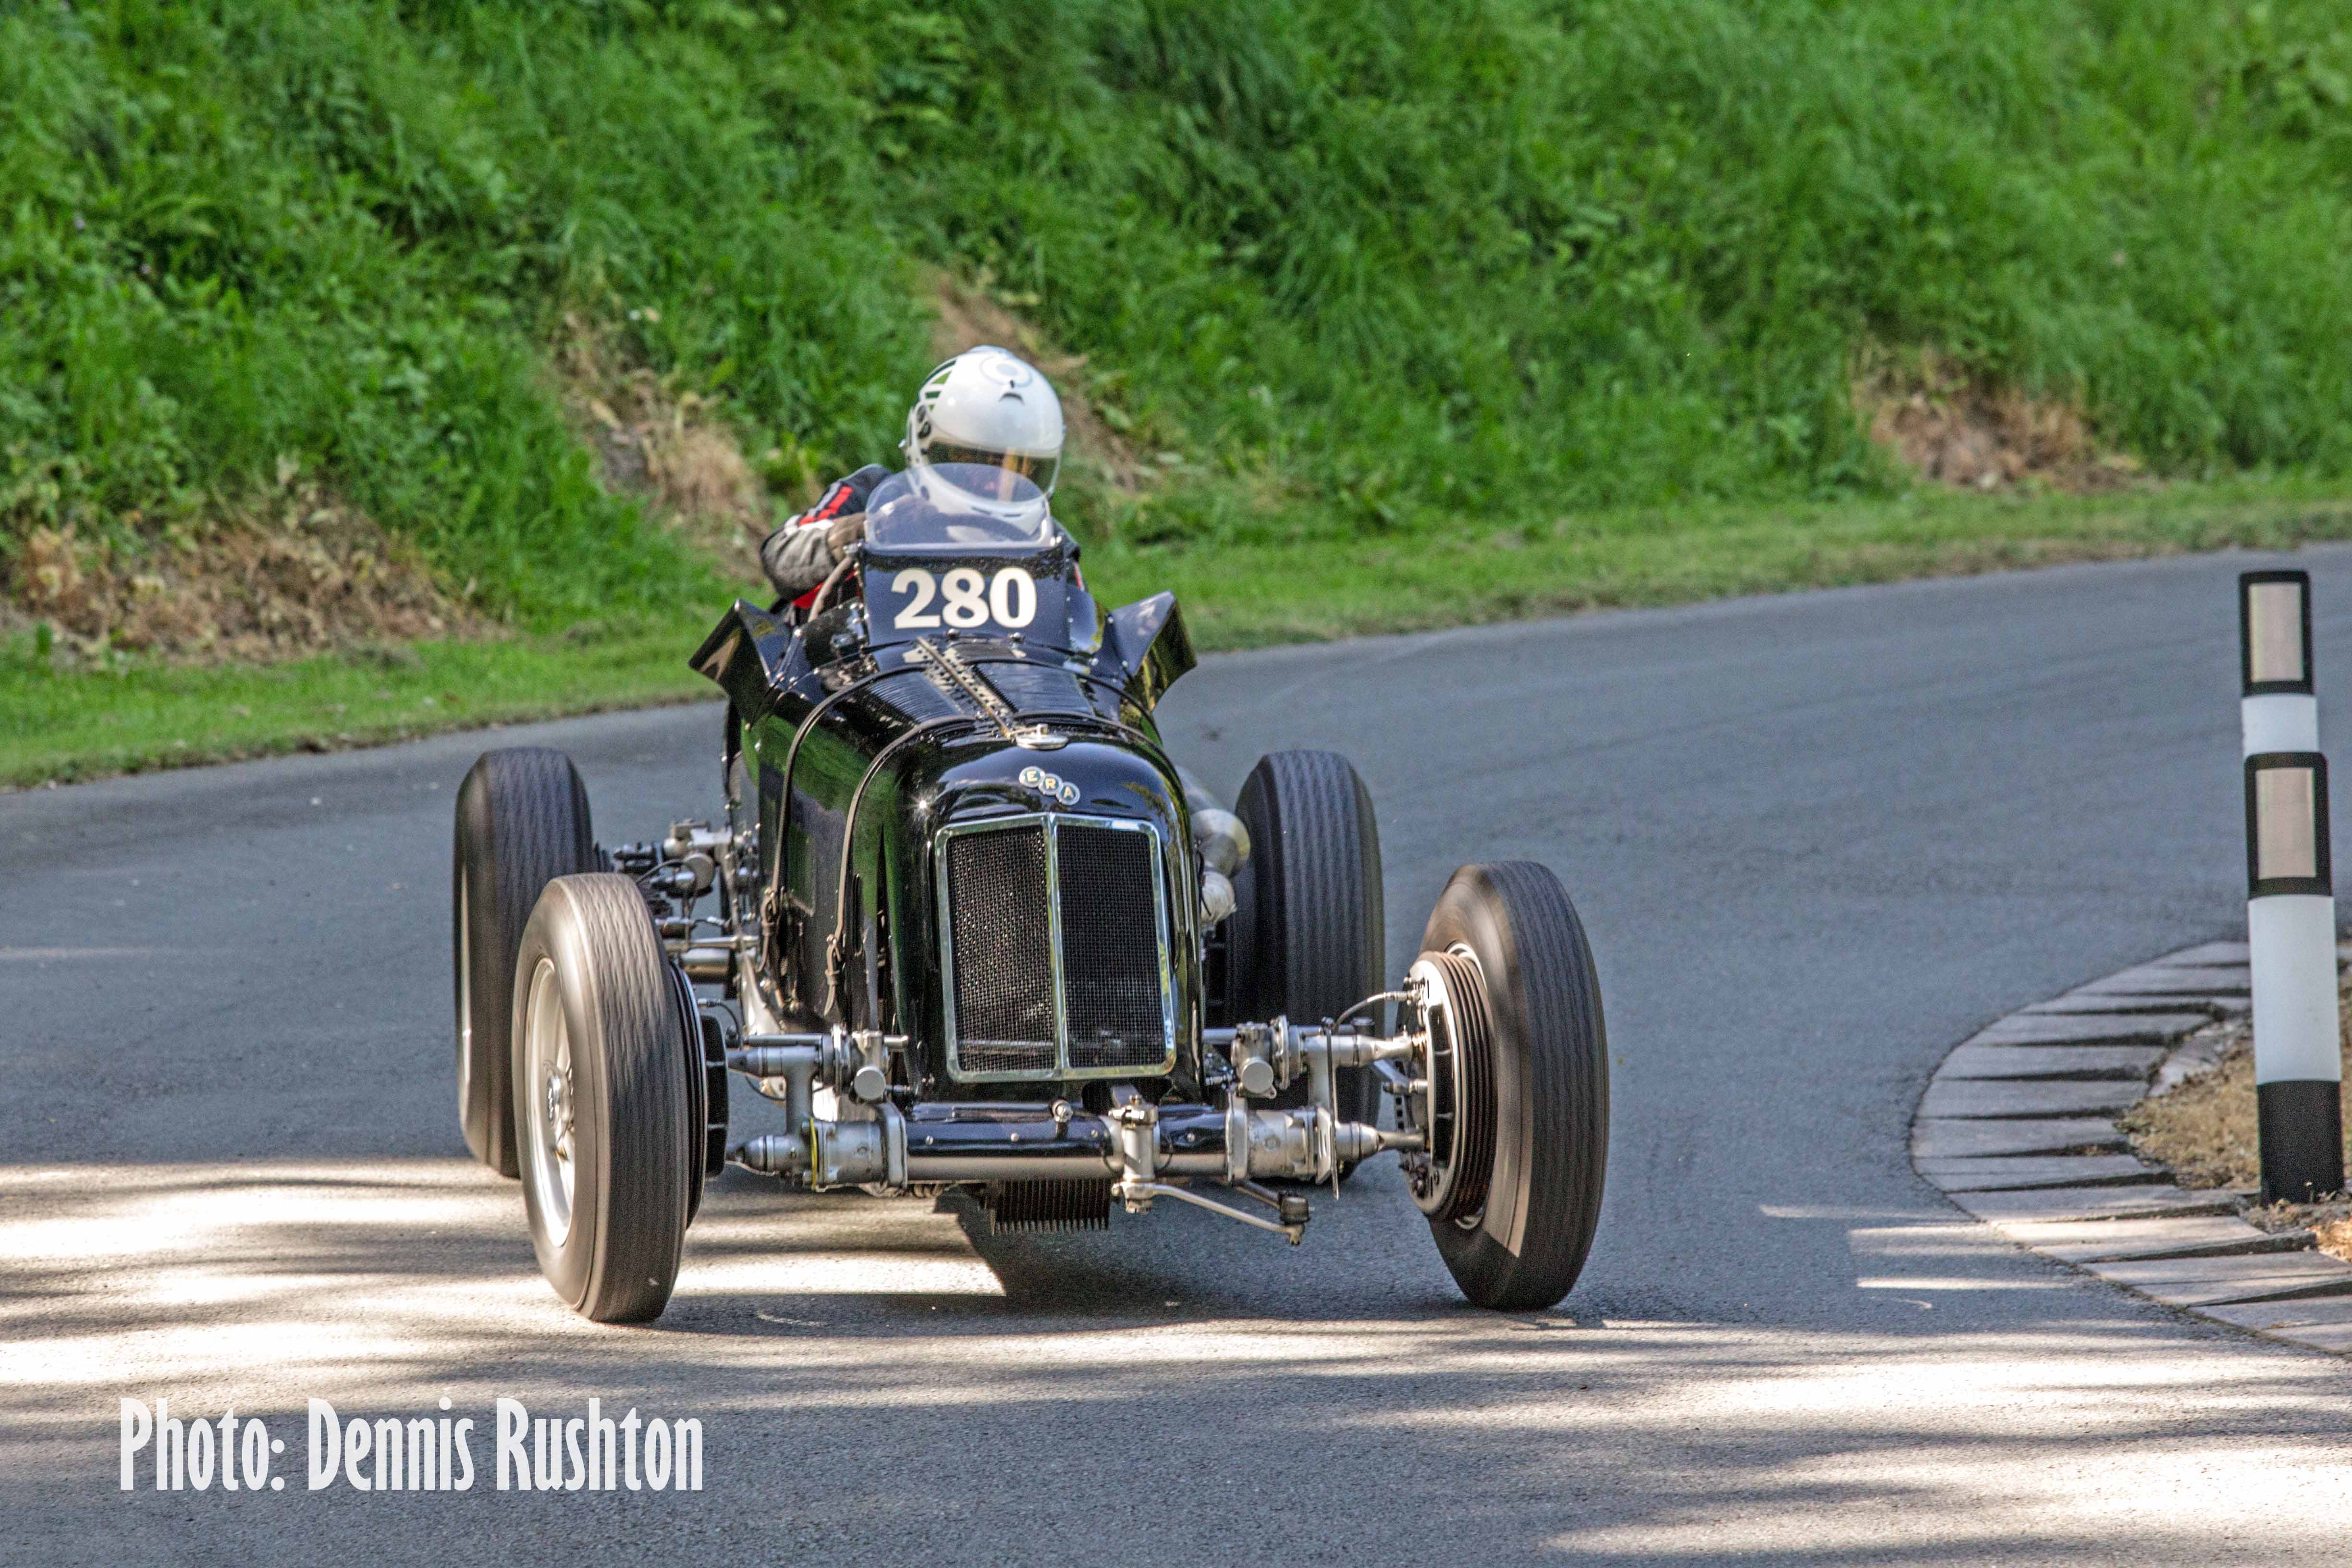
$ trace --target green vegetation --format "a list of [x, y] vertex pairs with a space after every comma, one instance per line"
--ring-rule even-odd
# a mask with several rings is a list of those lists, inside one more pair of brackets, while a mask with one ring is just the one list
[[1153, 548], [1089, 552], [1089, 579], [1115, 603], [1168, 587], [1179, 593], [1196, 642], [1207, 650], [1429, 628], [1601, 608], [1659, 605], [1714, 597], [2236, 547], [2287, 550], [2312, 540], [2352, 538], [2352, 500], [2314, 487], [2235, 483], [2128, 497], [1993, 497], [1922, 490], [1884, 499], [1770, 506], [1753, 503], [1594, 512], [1550, 525], [1475, 532], [1435, 547], [1426, 539], [1297, 540], [1207, 551]]
[[690, 651], [709, 626], [675, 617], [582, 624], [580, 636], [538, 635], [495, 641], [444, 641], [358, 648], [336, 655], [262, 666], [180, 667], [136, 662], [113, 670], [56, 674], [28, 659], [27, 637], [0, 664], [0, 710], [10, 721], [0, 731], [0, 788], [301, 751], [330, 751], [411, 738], [434, 731], [703, 698], [716, 689], [687, 669], [681, 649]]
[[[11, 215], [0, 255], [0, 546], [39, 526], [78, 525], [87, 536], [197, 529], [269, 480], [288, 455], [383, 524], [414, 536], [453, 585], [470, 582], [482, 606], [542, 626], [621, 604], [646, 607], [709, 588], [708, 572], [625, 502], [600, 490], [546, 381], [543, 352], [568, 308], [627, 321], [634, 349], [754, 422], [835, 455], [872, 442], [892, 413], [881, 389], [921, 359], [919, 319], [898, 247], [873, 227], [873, 195], [842, 205], [861, 174], [774, 132], [774, 116], [793, 112], [730, 57], [726, 32], [648, 18], [638, 27], [571, 6], [423, 8], [304, 3], [13, 8], [0, 22], [0, 184]], [[830, 142], [848, 143], [838, 116], [817, 115]]]
[[[801, 4], [118, 0], [0, 9], [0, 577], [13, 575], [35, 531], [62, 530], [131, 559], [235, 521], [289, 462], [418, 549], [448, 590], [517, 635], [436, 659], [525, 662], [577, 619], [698, 627], [726, 591], [697, 552], [596, 478], [547, 367], [581, 321], [730, 427], [780, 501], [817, 473], [889, 455], [907, 389], [928, 362], [920, 266], [976, 277], [1076, 353], [1101, 414], [1163, 477], [1144, 493], [1076, 483], [1065, 505], [1110, 580], [1184, 587], [1219, 642], [1863, 577], [2010, 559], [2348, 531], [2325, 499], [2352, 470], [2352, 32], [2336, 0], [806, 0]], [[2169, 480], [2241, 484], [2211, 498], [1975, 505], [1917, 496], [1855, 416], [1856, 376], [1930, 353], [1964, 378], [2079, 409], [2094, 439]], [[7, 727], [66, 760], [114, 755], [43, 718], [131, 690], [228, 693], [250, 672], [52, 671], [24, 633], [0, 678]], [[674, 689], [676, 645], [609, 690], [552, 661], [509, 700], [551, 708]], [[185, 747], [247, 745], [224, 721]]]

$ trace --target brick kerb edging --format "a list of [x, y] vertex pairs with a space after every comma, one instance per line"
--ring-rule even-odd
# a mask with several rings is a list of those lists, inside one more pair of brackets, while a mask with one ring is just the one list
[[2244, 942], [2203, 942], [2007, 1016], [1953, 1048], [1932, 1078], [1911, 1121], [1913, 1166], [1953, 1202], [2012, 1241], [2157, 1300], [2275, 1338], [2340, 1354], [2352, 1354], [2352, 1268], [2314, 1249], [2310, 1231], [2264, 1232], [2243, 1220], [2238, 1194], [2186, 1190], [2135, 1156], [2113, 1121], [2161, 1084], [2168, 1086], [2217, 1060], [2233, 1023], [2247, 1016], [2250, 980]]

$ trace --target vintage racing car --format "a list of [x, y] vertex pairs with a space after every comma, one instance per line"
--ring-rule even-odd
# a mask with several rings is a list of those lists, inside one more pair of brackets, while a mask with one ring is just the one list
[[[657, 840], [599, 848], [583, 782], [564, 754], [538, 747], [487, 752], [465, 778], [457, 805], [454, 902], [458, 1106], [473, 1152], [521, 1184], [540, 1265], [562, 1300], [596, 1321], [650, 1321], [668, 1301], [704, 1184], [730, 1162], [800, 1187], [924, 1195], [970, 1188], [996, 1226], [1091, 1227], [1175, 1200], [1299, 1241], [1314, 1187], [1394, 1150], [1449, 1271], [1471, 1301], [1499, 1310], [1546, 1309], [1571, 1289], [1595, 1234], [1607, 1148], [1606, 1044], [1597, 976], [1577, 913], [1549, 870], [1524, 861], [1464, 867], [1451, 878], [1401, 983], [1386, 984], [1380, 850], [1370, 795], [1347, 761], [1326, 751], [1265, 756], [1227, 812], [1168, 758], [1151, 716], [1158, 699], [1194, 661], [1177, 605], [1166, 593], [1103, 615], [1082, 584], [1074, 543], [1049, 518], [1022, 526], [941, 503], [899, 475], [875, 491], [866, 532], [805, 619], [738, 602], [692, 658], [730, 699], [722, 751], [724, 822], [680, 821]], [[729, 1140], [731, 1076], [785, 1108], [782, 1131]]]

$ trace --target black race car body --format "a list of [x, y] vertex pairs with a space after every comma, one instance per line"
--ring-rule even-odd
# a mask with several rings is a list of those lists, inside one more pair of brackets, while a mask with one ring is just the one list
[[[920, 516], [887, 520], [859, 565], [865, 590], [793, 627], [776, 613], [739, 602], [695, 655], [694, 664], [729, 693], [740, 812], [757, 829], [755, 870], [736, 887], [757, 930], [759, 999], [786, 1028], [873, 1030], [907, 1040], [902, 1081], [917, 1099], [1040, 1100], [1091, 1080], [1139, 1080], [1197, 1090], [1201, 1077], [1200, 874], [1183, 782], [1160, 745], [1150, 709], [1194, 658], [1173, 596], [1163, 595], [1104, 617], [1080, 582], [1075, 551], [1057, 530], [1041, 545], [957, 542]], [[873, 511], [921, 506], [886, 482]]]
[[[1380, 853], [1370, 794], [1347, 760], [1328, 751], [1279, 751], [1261, 759], [1229, 812], [1169, 758], [1152, 713], [1195, 657], [1171, 595], [1103, 613], [1085, 587], [1075, 548], [1034, 491], [962, 505], [897, 476], [869, 498], [866, 537], [817, 595], [806, 617], [737, 602], [692, 657], [726, 694], [724, 825], [680, 820], [660, 840], [598, 847], [580, 773], [562, 753], [525, 746], [486, 752], [460, 788], [453, 877], [459, 1119], [478, 1156], [521, 1181], [541, 1271], [567, 1303], [597, 1321], [642, 1321], [664, 1310], [707, 1182], [731, 1164], [804, 1191], [975, 1196], [994, 1226], [1091, 1227], [1175, 1200], [1299, 1242], [1311, 1214], [1306, 1191], [1393, 1151], [1449, 1269], [1486, 1306], [1549, 1306], [1573, 1284], [1597, 1223], [1606, 1143], [1606, 1043], [1590, 951], [1568, 896], [1547, 868], [1521, 861], [1465, 867], [1446, 885], [1412, 966], [1388, 989]], [[731, 1136], [729, 1088], [737, 1078], [782, 1110], [781, 1130]]]

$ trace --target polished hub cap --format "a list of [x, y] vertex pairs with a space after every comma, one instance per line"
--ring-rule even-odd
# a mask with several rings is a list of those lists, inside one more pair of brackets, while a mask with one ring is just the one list
[[1423, 987], [1424, 1021], [1431, 1041], [1424, 1097], [1414, 1106], [1415, 1119], [1429, 1141], [1426, 1152], [1409, 1160], [1404, 1169], [1414, 1201], [1432, 1219], [1474, 1229], [1483, 1215], [1495, 1146], [1495, 1110], [1492, 1060], [1492, 1026], [1483, 973], [1466, 949], [1423, 954], [1410, 973]]

